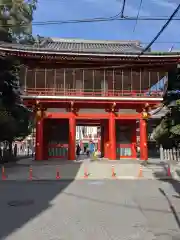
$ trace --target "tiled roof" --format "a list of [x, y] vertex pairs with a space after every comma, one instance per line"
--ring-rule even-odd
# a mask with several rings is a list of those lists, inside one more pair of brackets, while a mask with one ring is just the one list
[[27, 44], [29, 45], [24, 44], [14, 43], [0, 42], [0, 53], [9, 52], [13, 52], [13, 53], [17, 52], [19, 54], [23, 53], [38, 54], [45, 56], [46, 55], [80, 55], [87, 56], [120, 57], [131, 57], [135, 58], [139, 57], [146, 58], [152, 58], [159, 62], [158, 58], [162, 60], [163, 59], [172, 59], [175, 61], [180, 58], [180, 53], [178, 52], [175, 53], [171, 52], [151, 52], [149, 48], [149, 50], [142, 54], [143, 48], [139, 41], [115, 41], [105, 40], [103, 41], [91, 40], [71, 39], [51, 38], [38, 37], [38, 39], [34, 45]]
[[151, 117], [151, 118], [156, 119], [158, 119], [165, 116], [168, 112], [168, 109], [165, 107], [158, 107], [158, 108], [154, 110], [151, 112], [150, 111]]
[[72, 39], [57, 39], [49, 38], [41, 41], [39, 45], [39, 47], [50, 51], [65, 52], [72, 52], [77, 53], [75, 52], [82, 53], [111, 53], [115, 54], [124, 53], [139, 53], [142, 51], [142, 47], [140, 46], [140, 42], [136, 41], [99, 41], [91, 40], [93, 41], [88, 40]]

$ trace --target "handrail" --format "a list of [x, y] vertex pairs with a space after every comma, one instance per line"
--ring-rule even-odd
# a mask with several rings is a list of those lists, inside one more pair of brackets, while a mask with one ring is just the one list
[[[68, 88], [70, 89], [66, 88], [68, 89], [56, 88], [27, 88], [27, 90], [37, 91], [41, 90], [42, 91], [49, 91], [49, 90], [53, 91], [51, 90], [56, 91], [83, 91], [82, 89], [76, 89]], [[151, 90], [116, 90], [110, 89], [106, 91], [118, 92], [120, 91], [123, 92], [147, 92]], [[100, 89], [94, 89], [95, 93], [96, 91], [101, 92], [105, 92], [104, 90]], [[93, 91], [93, 89], [85, 89], [84, 91]], [[161, 91], [153, 91], [156, 92], [163, 92]], [[153, 92], [152, 90], [151, 92]]]
[[29, 88], [23, 93], [26, 95], [32, 95], [47, 96], [45, 95], [56, 96], [98, 96], [115, 97], [128, 96], [137, 97], [137, 96], [141, 97], [145, 96], [146, 97], [153, 97], [157, 96], [158, 97], [163, 95], [162, 91], [151, 91], [151, 92], [147, 90], [108, 90], [104, 91], [99, 89], [95, 90], [89, 89], [84, 90], [74, 89], [64, 89], [44, 88]]
[[87, 89], [84, 91], [76, 89], [61, 89], [47, 88], [49, 89], [42, 88], [38, 88], [32, 89], [34, 88], [28, 88], [24, 93], [25, 95], [29, 95], [46, 96], [46, 95], [51, 96], [86, 96], [86, 97], [90, 96], [101, 97], [99, 96], [112, 97], [121, 97], [125, 96], [140, 97], [160, 97], [163, 95], [162, 91], [150, 91], [152, 92], [145, 90], [140, 91], [138, 90], [111, 90], [103, 91], [98, 89], [93, 91], [92, 89]]

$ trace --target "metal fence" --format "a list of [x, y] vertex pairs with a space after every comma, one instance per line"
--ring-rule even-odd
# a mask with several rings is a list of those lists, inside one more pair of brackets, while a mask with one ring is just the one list
[[163, 161], [175, 163], [179, 163], [180, 161], [180, 149], [176, 148], [169, 149], [165, 149], [162, 147], [160, 147], [160, 157], [161, 161]]
[[[34, 155], [32, 149], [28, 148], [27, 144], [23, 144], [23, 145], [18, 144], [18, 142], [9, 143], [8, 141], [3, 141], [5, 142], [0, 142], [0, 164], [1, 164], [5, 162], [14, 162], [20, 159], [33, 157]], [[16, 144], [16, 148], [15, 150], [15, 146]], [[21, 146], [23, 147], [20, 147]]]

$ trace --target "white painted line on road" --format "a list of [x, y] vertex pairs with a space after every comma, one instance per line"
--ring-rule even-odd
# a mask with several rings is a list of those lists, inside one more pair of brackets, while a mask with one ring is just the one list
[[92, 185], [103, 185], [105, 183], [102, 181], [98, 181], [94, 180], [93, 182], [93, 180], [91, 181], [87, 184]]

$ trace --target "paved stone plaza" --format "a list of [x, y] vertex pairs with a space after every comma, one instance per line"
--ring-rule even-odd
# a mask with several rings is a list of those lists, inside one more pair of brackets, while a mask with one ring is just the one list
[[0, 211], [1, 215], [0, 222], [0, 239], [13, 240], [30, 240], [34, 239], [39, 240], [90, 240], [94, 239], [101, 240], [180, 240], [180, 223], [179, 219], [180, 215], [180, 185], [176, 182], [170, 182], [151, 180], [101, 180], [97, 181], [91, 180], [77, 180], [75, 181], [22, 181], [0, 181], [1, 194], [0, 203]]
[[[116, 179], [151, 179], [168, 178], [167, 169], [167, 164], [161, 163], [159, 159], [153, 161], [149, 161], [149, 165], [144, 165], [142, 161], [134, 160], [107, 161], [102, 160], [100, 161], [93, 161], [89, 159], [85, 159], [81, 161], [52, 161], [34, 161], [31, 159], [25, 159], [13, 164], [5, 164], [4, 168], [5, 172], [6, 180], [24, 181], [29, 179], [30, 171], [30, 167], [32, 170], [32, 180], [55, 180], [57, 171], [59, 175], [61, 180], [65, 179], [72, 180], [80, 180], [84, 179], [85, 173], [88, 173], [88, 179], [94, 180], [103, 179], [112, 179], [112, 171], [114, 171], [116, 175]], [[175, 166], [171, 166], [172, 173], [172, 177], [177, 180], [180, 180], [180, 167]]]

